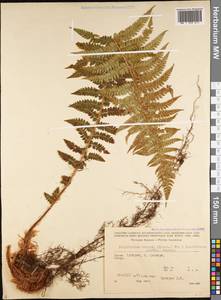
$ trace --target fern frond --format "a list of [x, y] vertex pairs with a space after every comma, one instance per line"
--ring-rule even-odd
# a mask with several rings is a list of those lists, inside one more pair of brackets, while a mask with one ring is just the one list
[[88, 40], [92, 39], [97, 38], [100, 36], [98, 35], [86, 30], [78, 28], [74, 28], [74, 31], [80, 35], [82, 37], [86, 39], [90, 39]]
[[68, 140], [64, 139], [64, 141], [68, 148], [74, 152], [81, 154], [85, 149], [85, 148], [80, 147], [74, 143]]
[[44, 195], [47, 201], [51, 204], [55, 201], [54, 200], [52, 196], [47, 193], [44, 193]]
[[160, 111], [163, 110], [165, 110], [175, 103], [181, 96], [177, 96], [175, 97], [174, 97], [170, 99], [163, 102], [157, 103], [151, 103], [150, 106], [153, 105], [157, 105], [157, 104], [159, 105], [155, 108]]
[[[102, 36], [83, 29], [76, 28], [74, 29], [85, 41], [76, 44], [81, 50], [82, 58], [66, 68], [74, 71], [68, 78], [82, 78], [94, 83], [92, 87], [81, 88], [72, 94], [77, 95], [91, 97], [91, 99], [84, 99], [76, 101], [69, 106], [91, 118], [89, 122], [82, 117], [66, 120], [80, 136], [80, 145], [67, 139], [63, 140], [73, 155], [58, 150], [59, 157], [71, 166], [70, 176], [62, 175], [60, 182], [61, 186], [56, 187], [52, 194], [44, 193], [44, 197], [50, 204], [19, 241], [19, 250], [12, 254], [8, 245], [7, 250], [7, 261], [17, 287], [26, 292], [30, 292], [44, 290], [54, 279], [56, 275], [68, 276], [72, 284], [78, 288], [85, 286], [87, 278], [76, 265], [82, 262], [87, 255], [94, 251], [100, 250], [104, 243], [104, 225], [99, 231], [94, 240], [75, 253], [59, 247], [48, 250], [40, 259], [37, 253], [37, 245], [32, 240], [35, 235], [37, 226], [61, 197], [77, 173], [85, 168], [88, 161], [92, 160], [104, 162], [103, 155], [109, 153], [104, 142], [114, 144], [114, 135], [122, 129], [127, 130], [126, 140], [133, 136], [129, 150], [135, 155], [143, 155], [147, 160], [148, 167], [155, 167], [155, 173], [158, 179], [158, 184], [151, 190], [145, 186], [145, 197], [161, 199], [163, 190], [166, 199], [168, 199], [172, 189], [176, 174], [182, 162], [178, 162], [184, 151], [189, 145], [192, 132], [195, 104], [202, 93], [197, 81], [199, 95], [194, 102], [193, 112], [190, 118], [191, 126], [180, 148], [176, 146], [181, 140], [177, 135], [178, 129], [166, 124], [173, 120], [181, 109], [171, 107], [180, 98], [174, 96], [174, 92], [171, 86], [166, 84], [174, 67], [165, 70], [167, 64], [168, 54], [156, 53], [150, 50], [158, 50], [166, 32], [161, 33], [151, 40], [150, 35], [153, 30], [153, 22], [151, 17], [152, 7], [147, 13], [125, 29], [110, 36]], [[130, 221], [127, 217], [117, 222], [118, 226], [138, 226], [144, 224], [154, 216], [158, 206], [147, 206], [145, 203], [144, 208], [138, 208], [136, 213], [132, 216]], [[130, 124], [118, 129], [105, 123], [103, 119], [110, 116], [123, 116], [127, 115], [128, 123], [142, 123], [137, 126]], [[92, 51], [96, 52], [117, 51], [122, 53], [107, 55], [85, 55]], [[165, 100], [166, 94], [170, 94], [170, 100]], [[131, 50], [138, 50], [136, 54], [131, 52]], [[166, 49], [166, 44], [160, 49]], [[104, 123], [104, 128], [99, 126]], [[79, 280], [75, 280], [77, 275]]]
[[[95, 65], [86, 66], [88, 67], [84, 68], [86, 69], [88, 74], [91, 75], [101, 75], [110, 71], [114, 69], [119, 66], [119, 58], [116, 56], [114, 56], [110, 58], [106, 61]], [[84, 69], [82, 70], [84, 71]]]
[[[115, 135], [117, 132], [117, 128], [113, 126], [108, 126], [110, 125], [106, 126], [100, 127], [98, 129], [103, 131], [107, 131], [105, 132]], [[100, 123], [103, 125], [105, 125], [105, 123]]]
[[170, 110], [165, 110], [159, 111], [157, 115], [154, 115], [154, 121], [157, 122], [164, 122], [165, 118], [169, 118], [175, 115], [176, 116], [178, 112], [182, 111], [182, 109], [172, 109]]
[[85, 164], [83, 161], [80, 161], [76, 159], [70, 155], [64, 152], [60, 151], [58, 151], [58, 153], [62, 160], [63, 160], [69, 164], [73, 167], [77, 169], [81, 169], [80, 170], [84, 168]]
[[147, 28], [143, 31], [142, 35], [137, 37], [130, 40], [124, 41], [123, 42], [121, 46], [123, 51], [131, 51], [139, 49], [145, 45], [145, 44], [148, 40], [153, 30], [152, 28]]
[[72, 64], [65, 68], [68, 69], [73, 69], [77, 70], [87, 65], [88, 61], [86, 58], [81, 58], [77, 60], [75, 64]]
[[70, 183], [71, 179], [71, 178], [72, 177], [63, 175], [61, 178], [61, 183], [65, 185], [68, 185]]
[[105, 141], [105, 142], [113, 144], [114, 142], [114, 141], [113, 137], [109, 134], [101, 132], [96, 132], [94, 136], [95, 139], [99, 139]]
[[146, 104], [147, 102], [147, 107], [148, 105], [148, 104], [154, 101], [155, 102], [156, 102], [166, 95], [169, 91], [167, 87], [163, 87], [158, 90], [153, 92], [149, 92], [145, 93], [145, 95], [142, 99]]
[[99, 37], [94, 37], [93, 40], [95, 43], [100, 43], [98, 44], [104, 45], [109, 44], [107, 43], [111, 42], [112, 39], [111, 36], [104, 36], [106, 35]]
[[145, 82], [149, 82], [158, 78], [163, 72], [166, 65], [166, 64], [169, 54], [165, 54], [162, 59], [158, 59], [154, 67], [149, 69], [150, 68], [143, 69], [142, 73], [140, 75], [139, 84], [141, 84]]
[[86, 126], [91, 124], [87, 121], [83, 119], [79, 118], [75, 118], [73, 119], [69, 119], [64, 121], [74, 126]]
[[80, 35], [82, 37], [93, 42], [103, 45], [108, 44], [106, 43], [110, 42], [111, 38], [110, 36], [100, 36], [97, 34], [95, 34], [89, 31], [82, 29], [78, 28], [74, 28], [74, 31]]
[[86, 51], [90, 52], [98, 50], [96, 51], [102, 51], [102, 49], [101, 45], [95, 43], [89, 42], [77, 42], [76, 44], [78, 47], [79, 48]]
[[95, 100], [86, 99], [88, 100], [83, 100], [77, 101], [70, 105], [69, 107], [71, 107], [81, 112], [83, 112], [87, 114], [90, 114], [93, 110], [98, 111], [100, 109], [101, 105], [101, 103]]
[[110, 108], [106, 108], [101, 111], [103, 112], [101, 112], [103, 117], [114, 116], [122, 116], [128, 113], [125, 110], [125, 109], [117, 107], [108, 107]]
[[101, 144], [97, 142], [92, 142], [92, 147], [93, 149], [98, 151], [99, 152], [107, 154], [109, 154], [109, 151]]
[[173, 184], [174, 184], [175, 174], [174, 166], [173, 162], [172, 164], [168, 161], [164, 161], [164, 163], [162, 163], [157, 167], [156, 171], [159, 181], [163, 188], [166, 200], [167, 198], [168, 200]]
[[166, 83], [170, 76], [172, 72], [174, 65], [167, 70], [159, 77], [153, 81], [145, 82], [140, 84], [140, 86], [139, 86], [142, 91], [146, 91], [146, 90], [150, 91], [154, 91], [161, 87]]
[[[177, 147], [173, 146], [181, 140], [176, 136], [178, 129], [164, 124], [171, 122], [182, 109], [171, 108], [181, 96], [175, 96], [172, 87], [167, 84], [173, 70], [173, 66], [166, 69], [169, 53], [160, 52], [156, 53], [149, 51], [158, 49], [164, 38], [167, 31], [163, 31], [152, 39], [153, 25], [152, 17], [148, 16], [140, 18], [125, 29], [110, 36], [100, 36], [91, 32], [78, 29], [74, 30], [88, 41], [76, 44], [83, 50], [83, 57], [70, 67], [75, 70], [71, 77], [83, 77], [97, 86], [95, 87], [82, 88], [73, 93], [76, 95], [89, 96], [93, 99], [78, 101], [69, 106], [88, 115], [96, 123], [98, 117], [102, 124], [102, 119], [111, 116], [119, 116], [128, 115], [127, 123], [144, 123], [144, 125], [134, 126], [130, 125], [118, 128], [102, 127], [94, 129], [77, 129], [83, 141], [90, 144], [93, 149], [101, 153], [107, 153], [106, 148], [100, 143], [95, 142], [94, 139], [110, 143], [115, 143], [112, 135], [122, 130], [127, 130], [126, 141], [132, 136], [134, 137], [128, 150], [136, 154], [150, 157], [148, 165], [156, 168], [156, 174], [168, 199], [174, 180], [174, 166]], [[115, 55], [84, 56], [89, 51], [93, 52], [130, 51], [134, 50], [148, 51], [144, 53], [132, 54], [128, 53]], [[74, 126], [90, 124], [80, 118], [66, 121]], [[163, 46], [158, 50], [166, 50], [168, 43]], [[145, 13], [151, 15], [153, 7]], [[158, 125], [145, 125], [151, 123], [163, 123]], [[170, 99], [165, 99], [169, 93]], [[90, 137], [93, 132], [93, 141]]]
[[95, 97], [97, 96], [98, 98], [99, 94], [99, 90], [95, 88], [91, 87], [86, 87], [82, 88], [72, 93], [72, 94], [76, 95], [87, 96], [94, 96], [92, 97], [96, 96]]
[[126, 84], [118, 85], [120, 86], [116, 85], [114, 86], [109, 88], [103, 89], [100, 91], [102, 95], [107, 96], [105, 97], [117, 96], [121, 96], [126, 94], [132, 90], [132, 84], [130, 83], [124, 83]]
[[171, 162], [171, 161], [175, 162], [176, 158], [175, 156], [174, 158], [174, 156], [163, 153], [164, 154], [160, 153], [156, 155], [149, 161], [148, 165], [151, 167], [156, 166], [163, 160], [167, 160]]
[[[128, 40], [132, 38], [137, 35], [144, 26], [150, 21], [150, 17], [142, 17], [137, 20], [131, 25], [126, 28], [127, 29], [122, 30], [118, 33], [114, 35], [114, 39], [115, 38], [119, 40]], [[147, 11], [144, 15], [148, 15], [151, 14], [152, 11], [154, 7], [153, 7]]]
[[128, 68], [126, 65], [120, 64], [118, 66], [113, 69], [109, 71], [110, 72], [101, 75], [89, 76], [88, 79], [94, 83], [97, 84], [101, 84], [110, 82], [118, 79], [126, 74], [128, 74]]
[[96, 153], [89, 153], [87, 157], [89, 160], [95, 160], [103, 162], [105, 161], [102, 156]]
[[164, 31], [161, 33], [155, 38], [147, 44], [145, 46], [141, 47], [141, 50], [155, 50], [160, 44], [163, 38], [167, 31]]
[[85, 128], [77, 128], [77, 132], [78, 132], [81, 138], [85, 144], [89, 144], [88, 143], [90, 139], [90, 136]]

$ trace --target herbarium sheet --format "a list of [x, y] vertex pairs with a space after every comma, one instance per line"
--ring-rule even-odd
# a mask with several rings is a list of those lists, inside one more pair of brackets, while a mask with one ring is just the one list
[[128, 297], [207, 297], [209, 293], [209, 57], [209, 1], [141, 2], [97, 3], [90, 2], [68, 3], [2, 3], [2, 147], [3, 269], [3, 287], [5, 299], [47, 298]]

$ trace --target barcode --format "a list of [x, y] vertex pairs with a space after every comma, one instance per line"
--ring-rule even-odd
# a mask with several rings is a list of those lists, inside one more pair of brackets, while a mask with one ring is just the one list
[[177, 15], [177, 23], [180, 24], [198, 24], [203, 22], [203, 9], [201, 8], [189, 8], [187, 9], [176, 9]]

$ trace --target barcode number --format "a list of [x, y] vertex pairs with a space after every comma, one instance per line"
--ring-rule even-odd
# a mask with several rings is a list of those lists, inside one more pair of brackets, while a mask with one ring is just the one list
[[176, 9], [177, 15], [177, 23], [180, 24], [198, 24], [203, 22], [203, 9], [201, 8], [190, 8], [186, 9], [180, 8], [181, 9]]

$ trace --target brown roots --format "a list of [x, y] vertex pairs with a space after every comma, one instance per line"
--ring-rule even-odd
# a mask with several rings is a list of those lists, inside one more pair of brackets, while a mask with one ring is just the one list
[[53, 274], [51, 270], [47, 268], [43, 261], [40, 260], [34, 252], [24, 251], [24, 249], [20, 249], [18, 252], [12, 253], [10, 246], [8, 246], [6, 256], [7, 254], [7, 260], [13, 279], [12, 281], [16, 284], [17, 288], [23, 291], [30, 293], [39, 291], [49, 286], [52, 282], [53, 278]]
[[[45, 289], [52, 284], [56, 276], [65, 277], [70, 283], [78, 289], [85, 287], [89, 283], [88, 274], [80, 269], [82, 262], [82, 256], [97, 248], [97, 243], [93, 242], [90, 247], [88, 245], [84, 247], [77, 254], [60, 246], [54, 248], [50, 248], [44, 253], [40, 255], [37, 255], [37, 244], [32, 240], [36, 234], [35, 230], [30, 230], [25, 233], [24, 237], [19, 239], [19, 250], [16, 252], [11, 252], [11, 247], [7, 246], [6, 256], [8, 265], [12, 276], [12, 280], [20, 290], [29, 293], [47, 290]], [[93, 243], [94, 247], [92, 247]]]
[[[106, 222], [102, 226], [93, 240], [84, 246], [80, 248], [78, 252], [71, 251], [59, 246], [54, 248], [50, 248], [44, 253], [40, 255], [37, 255], [37, 244], [32, 240], [34, 237], [36, 232], [32, 230], [25, 233], [24, 238], [20, 238], [19, 243], [19, 251], [12, 253], [10, 245], [7, 248], [7, 262], [13, 278], [12, 281], [16, 284], [17, 288], [25, 292], [30, 293], [36, 292], [44, 290], [51, 285], [56, 276], [65, 277], [74, 286], [78, 289], [82, 289], [89, 283], [88, 274], [81, 270], [81, 265], [89, 261], [94, 261], [103, 257], [104, 235], [104, 230], [106, 226], [135, 227], [147, 224], [153, 219], [156, 214], [157, 209], [160, 204], [159, 202], [155, 203], [149, 202], [151, 203], [143, 203], [142, 207], [137, 207], [135, 213], [130, 217], [125, 217], [116, 222]], [[145, 191], [152, 199], [161, 198], [161, 194], [158, 188], [155, 187], [151, 190]], [[99, 253], [103, 252], [97, 256], [87, 257], [92, 254]]]
[[13, 277], [12, 281], [16, 284], [17, 288], [23, 291], [30, 293], [39, 291], [49, 286], [52, 282], [54, 276], [53, 275], [52, 270], [48, 269], [46, 264], [37, 255], [37, 244], [31, 240], [36, 234], [36, 230], [30, 230], [25, 233], [24, 238], [20, 238], [18, 245], [19, 245], [19, 251], [12, 253], [10, 245], [7, 248], [6, 256], [7, 258], [7, 262]]

